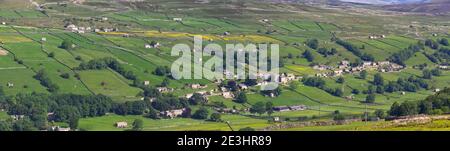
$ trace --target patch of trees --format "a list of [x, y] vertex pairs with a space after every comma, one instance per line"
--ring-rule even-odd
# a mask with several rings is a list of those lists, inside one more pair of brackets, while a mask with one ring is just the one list
[[310, 50], [306, 50], [303, 54], [303, 57], [307, 59], [308, 62], [313, 62], [314, 60], [314, 56]]
[[320, 48], [316, 51], [325, 57], [332, 56], [336, 54], [337, 54], [337, 50], [334, 48], [329, 49], [325, 48]]
[[155, 75], [162, 76], [166, 76], [170, 75], [171, 71], [169, 67], [167, 66], [158, 66], [153, 73]]
[[429, 84], [423, 79], [412, 76], [410, 76], [410, 77], [406, 79], [404, 78], [400, 78], [396, 81], [391, 81], [386, 85], [384, 86], [385, 90], [386, 91], [391, 93], [393, 92], [402, 91], [415, 92], [422, 88], [427, 89], [429, 88]]
[[448, 64], [450, 59], [450, 50], [449, 48], [445, 48], [443, 47], [439, 49], [440, 50], [436, 52], [432, 55], [427, 55], [428, 58], [435, 63], [437, 63], [441, 62], [445, 64]]
[[373, 61], [375, 60], [373, 56], [370, 54], [365, 53], [361, 52], [359, 48], [350, 43], [340, 39], [338, 39], [337, 38], [336, 43], [340, 45], [346, 49], [351, 52], [356, 56], [360, 58], [365, 61]]
[[272, 102], [265, 102], [267, 103], [262, 102], [258, 102], [254, 104], [253, 104], [250, 109], [250, 112], [254, 114], [257, 114], [261, 116], [261, 115], [266, 113], [270, 116], [274, 111], [273, 110], [273, 106]]
[[120, 74], [124, 77], [130, 80], [136, 80], [136, 75], [131, 71], [127, 71], [117, 60], [113, 58], [107, 57], [108, 58], [95, 59], [88, 61], [90, 62], [85, 62], [81, 63], [77, 69], [78, 70], [100, 70], [104, 69], [109, 68], [115, 71]]
[[209, 112], [206, 108], [202, 107], [196, 111], [192, 116], [192, 118], [196, 119], [200, 119], [204, 120], [208, 118]]
[[73, 50], [75, 48], [75, 44], [70, 40], [65, 40], [61, 43], [60, 48], [68, 50]]
[[390, 56], [388, 60], [392, 62], [396, 63], [400, 65], [405, 65], [405, 63], [404, 62], [413, 56], [414, 56], [415, 53], [420, 51], [421, 49], [421, 47], [417, 45], [413, 45], [399, 52], [395, 53], [391, 56]]
[[248, 102], [248, 100], [245, 92], [239, 92], [235, 100], [233, 100], [237, 103], [239, 103], [243, 104]]
[[445, 38], [443, 38], [439, 40], [439, 43], [445, 46], [449, 46], [449, 43], [447, 39]]
[[[113, 104], [112, 100], [108, 97], [101, 95], [85, 95], [63, 94], [41, 94], [33, 93], [31, 94], [19, 94], [13, 97], [8, 101], [4, 102], [4, 106], [7, 106], [7, 113], [10, 115], [23, 115], [25, 118], [18, 121], [9, 123], [13, 130], [29, 130], [31, 128], [38, 130], [48, 129], [48, 121], [64, 122], [69, 123], [72, 129], [76, 129], [78, 125], [78, 119], [84, 117], [89, 117], [102, 116], [111, 111]], [[53, 113], [53, 115], [48, 116], [48, 113]], [[28, 124], [31, 123], [31, 126]]]
[[431, 49], [435, 49], [435, 50], [439, 49], [439, 43], [438, 42], [431, 39], [426, 39], [425, 42], [425, 46], [427, 46], [431, 48]]
[[48, 73], [44, 70], [43, 69], [39, 71], [38, 71], [36, 75], [35, 74], [34, 78], [40, 81], [40, 84], [46, 87], [47, 87], [48, 91], [51, 92], [57, 92], [59, 90], [59, 86], [54, 83], [49, 77]]
[[317, 49], [319, 46], [319, 41], [316, 39], [309, 39], [306, 41], [306, 45], [312, 49]]

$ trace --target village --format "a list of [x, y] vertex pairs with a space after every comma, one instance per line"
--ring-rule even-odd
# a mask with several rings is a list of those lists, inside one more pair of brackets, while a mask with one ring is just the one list
[[349, 61], [345, 60], [344, 59], [336, 68], [335, 66], [321, 65], [317, 65], [313, 66], [313, 69], [320, 71], [330, 71], [332, 72], [318, 73], [314, 76], [321, 77], [336, 77], [341, 76], [345, 74], [352, 74], [366, 70], [375, 70], [379, 72], [386, 73], [394, 72], [398, 72], [405, 68], [404, 66], [388, 61], [371, 62], [367, 61], [363, 62], [360, 66], [352, 67]]

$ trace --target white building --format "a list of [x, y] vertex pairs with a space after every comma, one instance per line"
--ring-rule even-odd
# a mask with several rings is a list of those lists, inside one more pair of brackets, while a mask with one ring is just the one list
[[128, 123], [126, 122], [118, 122], [115, 124], [117, 128], [127, 128], [128, 127]]

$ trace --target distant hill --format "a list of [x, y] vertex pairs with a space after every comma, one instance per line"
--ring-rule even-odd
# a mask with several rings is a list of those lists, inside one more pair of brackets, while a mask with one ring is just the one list
[[409, 12], [434, 13], [435, 14], [448, 13], [450, 12], [450, 0], [434, 0], [430, 2], [420, 3], [403, 4], [389, 5], [384, 7], [388, 10], [396, 11]]
[[401, 4], [421, 3], [429, 2], [431, 0], [340, 0], [343, 2], [347, 2], [358, 3], [367, 4], [384, 5]]

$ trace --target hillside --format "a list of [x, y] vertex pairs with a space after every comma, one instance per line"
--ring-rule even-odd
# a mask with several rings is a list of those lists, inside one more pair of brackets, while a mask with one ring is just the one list
[[[329, 1], [268, 0], [264, 1], [252, 0], [148, 0], [142, 1], [120, 0], [90, 0], [80, 1], [46, 0], [24, 1], [0, 0], [0, 116], [0, 124], [9, 125], [24, 123], [33, 123], [28, 130], [48, 130], [54, 126], [75, 127], [72, 129], [97, 131], [106, 130], [122, 131], [132, 128], [117, 126], [118, 122], [132, 123], [136, 119], [144, 120], [142, 130], [172, 130], [176, 131], [195, 130], [231, 130], [229, 124], [235, 130], [250, 127], [259, 131], [282, 122], [288, 123], [360, 119], [363, 114], [387, 113], [394, 102], [420, 101], [450, 85], [450, 48], [448, 44], [450, 27], [450, 16], [444, 14], [434, 15], [412, 12], [422, 10], [417, 8], [406, 9], [406, 6], [425, 7], [417, 4], [390, 5], [385, 7], [395, 10], [396, 5], [409, 12], [386, 11], [378, 6], [347, 3], [340, 5], [330, 5]], [[268, 80], [265, 72], [257, 79], [209, 79], [205, 77], [177, 80], [171, 70], [172, 65], [177, 65], [180, 58], [171, 50], [178, 44], [194, 45], [193, 37], [202, 34], [204, 44], [216, 44], [224, 48], [226, 44], [278, 44], [280, 49], [280, 85], [277, 89], [268, 91], [260, 89]], [[190, 60], [191, 68], [202, 67], [213, 57], [207, 55]], [[249, 56], [235, 62], [250, 69]], [[12, 115], [17, 120], [6, 120]], [[435, 11], [431, 9], [424, 8], [424, 12]], [[430, 4], [438, 5], [442, 2], [434, 2]], [[228, 74], [219, 71], [218, 75]]]

